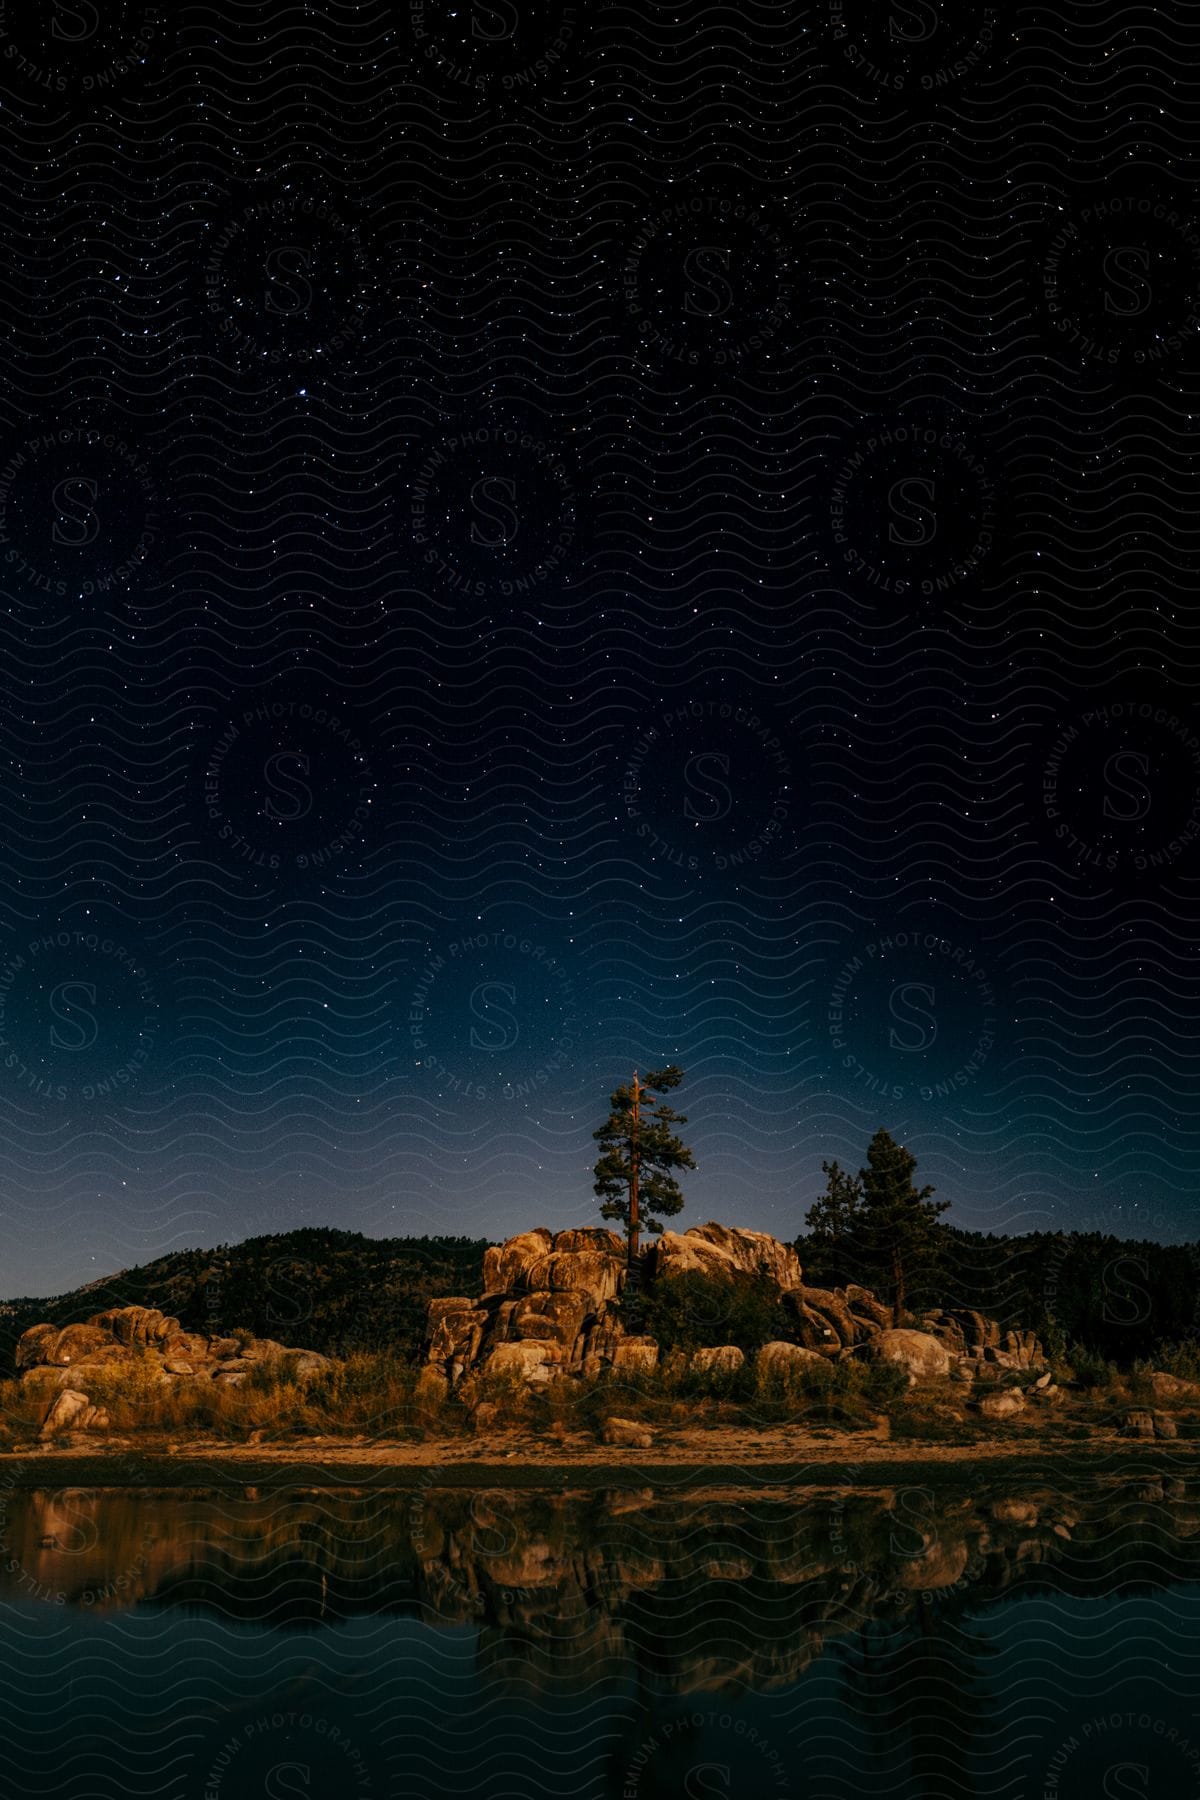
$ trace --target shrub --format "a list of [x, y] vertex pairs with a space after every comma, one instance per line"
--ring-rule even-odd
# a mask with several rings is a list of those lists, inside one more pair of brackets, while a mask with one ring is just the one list
[[837, 1364], [823, 1359], [792, 1365], [773, 1364], [766, 1368], [756, 1364], [753, 1373], [754, 1414], [760, 1424], [843, 1419], [863, 1411], [859, 1395], [859, 1371], [852, 1363]]
[[[467, 1411], [483, 1401], [497, 1407], [496, 1420], [499, 1426], [520, 1424], [528, 1420], [536, 1397], [519, 1371], [514, 1369], [491, 1370], [485, 1367], [464, 1379], [455, 1392], [455, 1400]], [[553, 1382], [547, 1385], [558, 1388], [564, 1383]]]
[[0, 1386], [0, 1415], [8, 1429], [22, 1436], [38, 1428], [53, 1397], [51, 1393], [29, 1387], [18, 1380], [6, 1380]]
[[789, 1322], [782, 1305], [781, 1292], [777, 1285], [764, 1277], [715, 1276], [693, 1271], [660, 1279], [640, 1294], [637, 1303], [640, 1329], [656, 1339], [662, 1347], [688, 1350], [734, 1343], [748, 1355], [767, 1342], [789, 1337]]
[[1155, 1370], [1164, 1372], [1185, 1380], [1200, 1381], [1200, 1343], [1192, 1338], [1177, 1341], [1160, 1343], [1145, 1364], [1147, 1371]]
[[1118, 1371], [1115, 1365], [1084, 1346], [1074, 1344], [1069, 1351], [1069, 1362], [1075, 1381], [1087, 1391], [1110, 1386], [1118, 1380]]
[[881, 1360], [867, 1363], [856, 1362], [848, 1366], [858, 1371], [858, 1390], [866, 1404], [882, 1409], [888, 1409], [907, 1396], [909, 1389], [908, 1373], [899, 1365]]
[[293, 1359], [284, 1358], [271, 1358], [255, 1363], [248, 1372], [243, 1386], [247, 1391], [263, 1394], [278, 1394], [284, 1390], [297, 1388], [301, 1382]]

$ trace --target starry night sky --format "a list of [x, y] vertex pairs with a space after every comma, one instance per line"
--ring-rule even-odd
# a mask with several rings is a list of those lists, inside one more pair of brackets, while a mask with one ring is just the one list
[[46, 1293], [169, 1250], [300, 1225], [493, 1236], [591, 1220], [592, 1131], [629, 1071], [677, 1060], [697, 1163], [681, 1225], [716, 1218], [795, 1236], [830, 1156], [856, 1168], [877, 1125], [906, 1141], [962, 1226], [1015, 1230], [1077, 1225], [1170, 1239], [1197, 1236], [1200, 805], [1197, 452], [1200, 448], [1200, 194], [1194, 137], [1200, 20], [1084, 6], [989, 8], [970, 0], [850, 9], [837, 0], [679, 9], [532, 0], [78, 5], [0, 6], [4, 371], [0, 392], [0, 835], [0, 1151], [5, 1293]]

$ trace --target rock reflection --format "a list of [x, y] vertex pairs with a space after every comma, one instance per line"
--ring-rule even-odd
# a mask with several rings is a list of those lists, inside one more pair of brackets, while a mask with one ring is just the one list
[[1199, 1578], [1200, 1504], [1182, 1481], [1007, 1489], [980, 1496], [946, 1485], [721, 1497], [622, 1490], [588, 1494], [430, 1488], [391, 1494], [315, 1489], [231, 1493], [6, 1489], [0, 1503], [0, 1598], [110, 1611], [138, 1607], [205, 1609], [244, 1622], [307, 1629], [364, 1614], [402, 1614], [445, 1629], [470, 1628], [480, 1665], [494, 1679], [539, 1691], [575, 1691], [636, 1678], [666, 1692], [772, 1691], [794, 1682], [834, 1640], [840, 1640], [866, 1716], [887, 1713], [896, 1693], [886, 1655], [874, 1648], [880, 1631], [902, 1629], [926, 1643], [939, 1623], [966, 1619], [1020, 1584], [1095, 1595]]

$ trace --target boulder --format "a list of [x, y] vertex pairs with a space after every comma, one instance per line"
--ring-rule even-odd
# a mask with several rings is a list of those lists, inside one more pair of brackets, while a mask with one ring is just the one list
[[803, 1286], [785, 1292], [784, 1305], [794, 1321], [799, 1341], [808, 1348], [836, 1351], [842, 1348], [855, 1346], [867, 1340], [877, 1328], [873, 1321], [855, 1315], [845, 1290], [830, 1290]]
[[790, 1371], [819, 1364], [825, 1366], [829, 1360], [817, 1351], [787, 1341], [773, 1341], [762, 1346], [756, 1353], [755, 1368], [761, 1371]]
[[553, 1242], [554, 1251], [567, 1252], [592, 1251], [627, 1258], [627, 1246], [625, 1240], [612, 1230], [601, 1227], [569, 1228], [554, 1235]]
[[[90, 1375], [99, 1372], [108, 1372], [115, 1364], [118, 1368], [130, 1361], [127, 1348], [111, 1344], [95, 1349], [91, 1354], [75, 1363], [65, 1364], [40, 1363], [25, 1370], [22, 1379], [22, 1385], [30, 1390], [53, 1391], [67, 1387], [84, 1388]], [[153, 1360], [149, 1365], [151, 1372], [158, 1366]]]
[[705, 1374], [731, 1374], [744, 1366], [745, 1358], [741, 1349], [733, 1344], [698, 1349], [690, 1355], [688, 1366], [692, 1371]]
[[922, 1314], [921, 1329], [944, 1344], [958, 1361], [970, 1357], [972, 1347], [959, 1321], [947, 1312], [939, 1310]]
[[635, 1449], [649, 1449], [653, 1447], [654, 1435], [650, 1428], [635, 1421], [611, 1416], [606, 1422], [602, 1432], [603, 1443], [612, 1447]]
[[46, 1364], [64, 1367], [71, 1366], [87, 1357], [92, 1352], [111, 1344], [111, 1335], [98, 1327], [88, 1324], [74, 1324], [61, 1329], [52, 1341], [45, 1341], [39, 1361]]
[[85, 1393], [80, 1393], [74, 1388], [64, 1388], [50, 1403], [49, 1410], [41, 1422], [40, 1437], [47, 1438], [58, 1435], [59, 1431], [70, 1431], [83, 1428], [83, 1421], [89, 1413], [95, 1413], [95, 1409]]
[[626, 1262], [623, 1256], [597, 1250], [555, 1251], [535, 1259], [522, 1270], [520, 1280], [526, 1293], [539, 1290], [580, 1292], [589, 1303], [588, 1311], [595, 1311], [605, 1302], [616, 1297], [625, 1283]]
[[517, 1279], [530, 1263], [545, 1255], [550, 1250], [553, 1240], [547, 1228], [537, 1228], [516, 1236], [497, 1246], [488, 1246], [484, 1253], [483, 1266], [483, 1284], [485, 1293], [514, 1292]]
[[1001, 1348], [1011, 1360], [1011, 1366], [1024, 1369], [1044, 1361], [1036, 1335], [1028, 1331], [1009, 1330], [1004, 1335]]
[[1002, 1334], [999, 1322], [969, 1308], [951, 1307], [925, 1313], [922, 1319], [923, 1329], [945, 1343], [955, 1354], [977, 1358], [982, 1357], [987, 1350], [1000, 1350]]
[[308, 1377], [319, 1373], [331, 1366], [331, 1359], [318, 1352], [307, 1350], [288, 1348], [283, 1352], [284, 1358], [299, 1377]]
[[680, 1234], [666, 1230], [647, 1253], [653, 1279], [694, 1271], [718, 1275], [742, 1274], [770, 1278], [783, 1290], [796, 1289], [802, 1285], [802, 1269], [794, 1247], [764, 1233], [710, 1222]]
[[1153, 1439], [1155, 1435], [1154, 1417], [1150, 1411], [1142, 1409], [1132, 1409], [1127, 1411], [1121, 1428], [1124, 1435], [1144, 1439]]
[[498, 1345], [492, 1352], [487, 1361], [488, 1372], [512, 1372], [527, 1380], [552, 1360], [552, 1346], [543, 1341], [525, 1341]]
[[976, 1403], [977, 1410], [981, 1417], [990, 1421], [1012, 1417], [1024, 1411], [1025, 1401], [1019, 1389], [1006, 1389], [1002, 1391], [981, 1396]]
[[454, 1359], [470, 1363], [477, 1354], [488, 1319], [487, 1313], [475, 1302], [465, 1298], [452, 1297], [430, 1301], [427, 1317], [427, 1329], [429, 1341], [428, 1358], [429, 1362], [444, 1363]]
[[520, 1340], [547, 1339], [556, 1342], [569, 1351], [573, 1348], [588, 1310], [588, 1297], [579, 1291], [547, 1292], [524, 1295], [513, 1305], [506, 1322], [508, 1335]]
[[132, 1305], [125, 1307], [107, 1309], [90, 1317], [86, 1323], [106, 1331], [120, 1343], [127, 1345], [155, 1345], [181, 1330], [179, 1319], [163, 1314], [159, 1309]]
[[43, 1364], [46, 1360], [43, 1353], [46, 1347], [53, 1345], [59, 1334], [59, 1327], [47, 1322], [30, 1327], [19, 1338], [15, 1353], [15, 1365], [18, 1370]]
[[1175, 1376], [1162, 1371], [1155, 1371], [1148, 1377], [1154, 1399], [1161, 1401], [1170, 1400], [1200, 1402], [1200, 1383]]
[[873, 1359], [890, 1362], [905, 1369], [913, 1380], [934, 1378], [950, 1374], [953, 1358], [947, 1346], [929, 1333], [906, 1328], [890, 1328], [877, 1333], [870, 1341], [869, 1350]]
[[606, 1362], [610, 1361], [616, 1346], [623, 1336], [623, 1329], [619, 1317], [606, 1309], [586, 1328], [581, 1341], [583, 1355], [597, 1357]]
[[849, 1308], [854, 1315], [881, 1330], [890, 1328], [893, 1324], [892, 1309], [869, 1290], [849, 1283], [844, 1291]]

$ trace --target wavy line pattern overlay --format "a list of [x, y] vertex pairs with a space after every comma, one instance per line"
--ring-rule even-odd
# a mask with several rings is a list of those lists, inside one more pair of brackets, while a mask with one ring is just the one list
[[[6, 1294], [57, 1293], [177, 1249], [311, 1224], [487, 1238], [590, 1219], [592, 1131], [628, 1068], [681, 1063], [696, 1161], [687, 1211], [795, 1238], [830, 1158], [855, 1168], [878, 1125], [906, 1143], [965, 1228], [1196, 1238], [1200, 852], [1200, 514], [1200, 155], [1189, 124], [1200, 80], [1197, 9], [1083, 0], [1002, 8], [975, 0], [585, 6], [575, 0], [0, 0], [2, 381], [0, 385], [0, 1161]], [[967, 1796], [1188, 1795], [1200, 1784], [1192, 1616], [1162, 1592], [1194, 1577], [1183, 1478], [1146, 1485], [1116, 1457], [1106, 1511], [1047, 1474], [997, 1512], [917, 1486], [884, 1527], [865, 1497], [691, 1505], [683, 1495], [527, 1496], [139, 1496], [116, 1514], [96, 1494], [48, 1487], [3, 1525], [9, 1760], [33, 1794], [751, 1794]], [[1020, 1578], [1020, 1606], [984, 1606]]]

